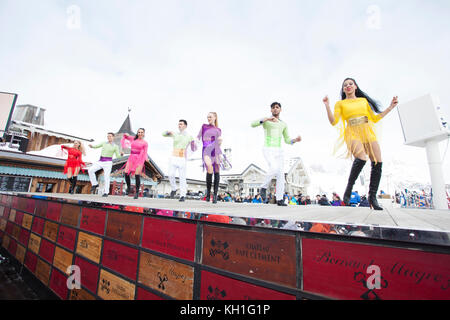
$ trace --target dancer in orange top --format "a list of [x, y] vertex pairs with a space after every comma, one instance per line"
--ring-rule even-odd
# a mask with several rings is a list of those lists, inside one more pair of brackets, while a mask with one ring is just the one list
[[86, 155], [84, 147], [80, 141], [75, 141], [72, 148], [65, 145], [61, 145], [61, 149], [68, 151], [68, 158], [65, 164], [64, 169], [64, 174], [67, 174], [68, 179], [70, 183], [69, 193], [74, 194], [77, 181], [77, 177], [81, 169], [84, 171], [85, 164], [82, 160], [82, 155]]
[[330, 108], [328, 95], [323, 99], [330, 124], [334, 126], [338, 124], [341, 118], [339, 143], [337, 147], [341, 146], [345, 142], [347, 149], [347, 156], [355, 158], [350, 174], [347, 186], [344, 195], [343, 200], [346, 205], [349, 205], [352, 189], [354, 184], [365, 164], [368, 156], [372, 163], [368, 200], [371, 208], [378, 210], [383, 210], [379, 205], [376, 198], [376, 194], [379, 186], [382, 170], [382, 163], [381, 152], [374, 128], [374, 124], [383, 118], [398, 105], [398, 96], [394, 97], [389, 107], [383, 112], [380, 111], [378, 103], [376, 102], [360, 89], [355, 80], [350, 77], [344, 80], [341, 90], [341, 96], [342, 100], [337, 102], [333, 114]]

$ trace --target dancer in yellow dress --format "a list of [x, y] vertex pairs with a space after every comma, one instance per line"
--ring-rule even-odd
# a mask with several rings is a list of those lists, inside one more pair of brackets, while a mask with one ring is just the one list
[[378, 103], [371, 98], [359, 88], [355, 80], [351, 78], [345, 79], [341, 89], [341, 96], [342, 100], [337, 102], [333, 113], [330, 108], [328, 95], [323, 99], [330, 124], [334, 126], [340, 123], [340, 135], [337, 147], [341, 146], [345, 142], [347, 149], [347, 156], [355, 158], [354, 159], [347, 186], [344, 194], [343, 201], [348, 206], [353, 186], [365, 164], [368, 156], [372, 163], [368, 200], [371, 208], [378, 210], [383, 210], [379, 205], [376, 198], [376, 194], [379, 186], [382, 170], [382, 161], [380, 148], [374, 128], [374, 124], [383, 118], [398, 105], [398, 96], [394, 97], [390, 105], [385, 111], [381, 112]]

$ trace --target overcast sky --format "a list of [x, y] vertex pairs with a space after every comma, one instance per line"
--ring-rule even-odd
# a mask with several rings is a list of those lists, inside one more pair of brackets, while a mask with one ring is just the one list
[[[133, 129], [145, 127], [150, 153], [163, 170], [167, 170], [166, 161], [171, 149], [171, 142], [160, 135], [165, 130], [176, 130], [178, 120], [182, 118], [189, 122], [188, 129], [193, 135], [197, 134], [209, 111], [217, 111], [225, 147], [232, 148], [234, 171], [242, 170], [252, 162], [262, 167], [267, 168], [262, 155], [263, 133], [261, 128], [251, 129], [250, 122], [270, 114], [270, 103], [280, 101], [283, 108], [281, 116], [288, 124], [291, 137], [301, 135], [304, 141], [294, 146], [284, 146], [287, 157], [301, 156], [307, 165], [320, 164], [344, 169], [345, 181], [350, 165], [349, 161], [337, 160], [331, 153], [339, 132], [328, 123], [322, 97], [328, 93], [333, 105], [337, 101], [342, 82], [346, 76], [354, 77], [362, 89], [381, 102], [386, 109], [393, 96], [399, 95], [400, 104], [431, 92], [440, 98], [443, 116], [450, 120], [450, 92], [447, 78], [450, 73], [450, 30], [448, 22], [450, 7], [449, 1], [401, 0], [392, 1], [336, 0], [323, 1], [285, 0], [205, 0], [127, 1], [123, 0], [65, 1], [0, 0], [0, 91], [19, 93], [18, 104], [32, 104], [46, 109], [46, 126], [50, 129], [97, 140], [104, 140], [106, 132], [119, 130], [130, 106]], [[380, 142], [385, 163], [400, 161], [412, 166], [419, 181], [429, 181], [427, 161], [424, 149], [405, 146], [398, 114], [395, 110], [380, 122]], [[447, 152], [444, 163], [446, 182], [450, 183], [450, 157]], [[445, 142], [440, 144], [442, 157], [447, 146]]]

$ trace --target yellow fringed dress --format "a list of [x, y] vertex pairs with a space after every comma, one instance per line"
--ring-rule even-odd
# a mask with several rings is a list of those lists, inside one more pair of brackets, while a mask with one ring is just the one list
[[350, 157], [353, 153], [352, 146], [355, 147], [354, 141], [361, 142], [367, 154], [373, 153], [371, 143], [377, 141], [377, 138], [374, 126], [381, 118], [381, 116], [374, 113], [366, 98], [357, 98], [355, 99], [347, 99], [339, 101], [335, 104], [334, 117], [335, 119], [332, 125], [335, 126], [339, 123], [340, 135], [337, 143], [335, 147], [335, 153], [345, 142], [347, 147], [347, 156]]

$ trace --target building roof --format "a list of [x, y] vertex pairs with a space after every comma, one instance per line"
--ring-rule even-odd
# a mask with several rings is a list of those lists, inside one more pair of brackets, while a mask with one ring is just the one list
[[95, 140], [75, 136], [50, 130], [45, 128], [45, 127], [28, 123], [21, 121], [16, 120], [12, 120], [12, 125], [10, 126], [10, 130], [12, 129], [16, 129], [28, 131], [34, 133], [46, 134], [47, 135], [65, 139], [73, 141], [78, 140], [82, 141], [83, 142], [92, 142]]
[[130, 118], [129, 113], [122, 125], [118, 132], [115, 134], [126, 133], [131, 135], [135, 135], [136, 134], [132, 131]]
[[[12, 175], [26, 177], [38, 177], [65, 180], [67, 179], [66, 175], [61, 171], [56, 171], [37, 169], [26, 168], [20, 167], [0, 166], [0, 174], [5, 175]], [[78, 178], [79, 181], [90, 181], [88, 175], [79, 173]]]
[[242, 176], [245, 175], [246, 172], [252, 168], [253, 168], [259, 171], [263, 174], [266, 174], [266, 171], [265, 171], [256, 165], [252, 163], [246, 168], [246, 169], [241, 172], [243, 173], [231, 174], [224, 174], [220, 176], [225, 177], [238, 176]]

